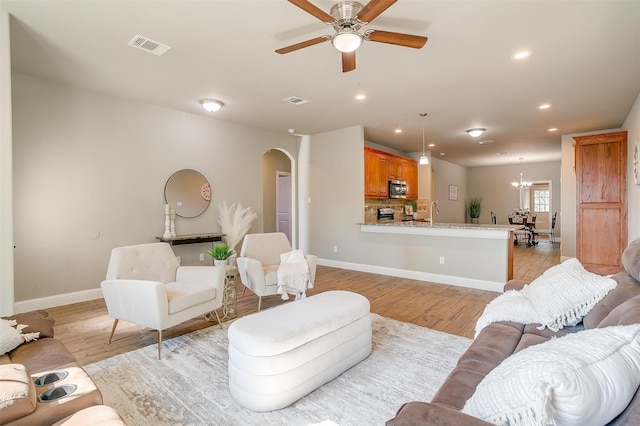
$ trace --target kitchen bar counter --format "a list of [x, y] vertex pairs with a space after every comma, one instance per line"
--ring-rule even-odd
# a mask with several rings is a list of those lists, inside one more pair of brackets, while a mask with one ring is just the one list
[[377, 261], [378, 270], [374, 272], [440, 283], [501, 292], [504, 283], [513, 277], [513, 251], [514, 231], [521, 228], [521, 225], [454, 223], [435, 223], [431, 225], [428, 220], [404, 221], [395, 221], [358, 223], [363, 239], [373, 247], [377, 246], [386, 254]]
[[455, 223], [440, 223], [436, 222], [432, 225], [427, 221], [415, 220], [417, 221], [383, 221], [367, 223], [359, 223], [362, 232], [393, 233], [397, 234], [442, 236], [472, 238], [507, 239], [511, 238], [511, 232], [521, 228], [521, 225], [487, 224]]

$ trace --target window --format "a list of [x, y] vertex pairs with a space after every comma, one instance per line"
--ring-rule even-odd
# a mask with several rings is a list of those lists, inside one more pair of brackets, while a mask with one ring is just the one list
[[547, 213], [550, 211], [550, 193], [549, 189], [534, 189], [533, 194], [534, 212]]

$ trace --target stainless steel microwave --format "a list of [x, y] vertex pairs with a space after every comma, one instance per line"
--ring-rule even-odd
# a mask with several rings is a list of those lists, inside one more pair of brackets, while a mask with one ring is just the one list
[[406, 198], [407, 189], [407, 185], [405, 181], [395, 180], [388, 180], [388, 198]]

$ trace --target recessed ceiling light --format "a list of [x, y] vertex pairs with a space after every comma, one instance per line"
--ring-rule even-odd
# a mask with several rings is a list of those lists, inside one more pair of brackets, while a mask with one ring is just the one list
[[543, 103], [545, 104], [542, 104], [537, 108], [541, 110], [549, 109], [551, 106], [551, 104], [547, 103]]
[[355, 96], [355, 99], [358, 100], [364, 100], [366, 99], [366, 95], [362, 94], [359, 94]]
[[430, 143], [429, 145], [428, 143], [428, 147], [433, 147], [436, 145], [434, 143]]
[[445, 156], [445, 154], [446, 153], [442, 152], [438, 155], [443, 156]]
[[512, 58], [517, 60], [521, 60], [529, 57], [532, 56], [533, 52], [530, 50], [522, 50], [515, 52], [512, 56]]
[[495, 154], [498, 156], [505, 155], [507, 154], [506, 150], [505, 152], [499, 152]]
[[552, 128], [548, 128], [547, 131], [550, 132], [555, 132], [559, 129], [554, 127]]
[[398, 134], [401, 133], [402, 133], [402, 129], [398, 128], [397, 128], [393, 131]]

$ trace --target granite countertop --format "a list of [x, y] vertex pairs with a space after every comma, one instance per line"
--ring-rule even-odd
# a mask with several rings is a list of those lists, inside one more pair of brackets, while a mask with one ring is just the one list
[[403, 227], [426, 228], [466, 229], [489, 230], [517, 230], [522, 228], [522, 225], [496, 224], [483, 224], [461, 223], [443, 223], [435, 222], [432, 226], [429, 221], [430, 220], [419, 219], [414, 221], [403, 221], [399, 220], [391, 221], [383, 221], [363, 223], [358, 223], [358, 225], [367, 225], [391, 227]]

